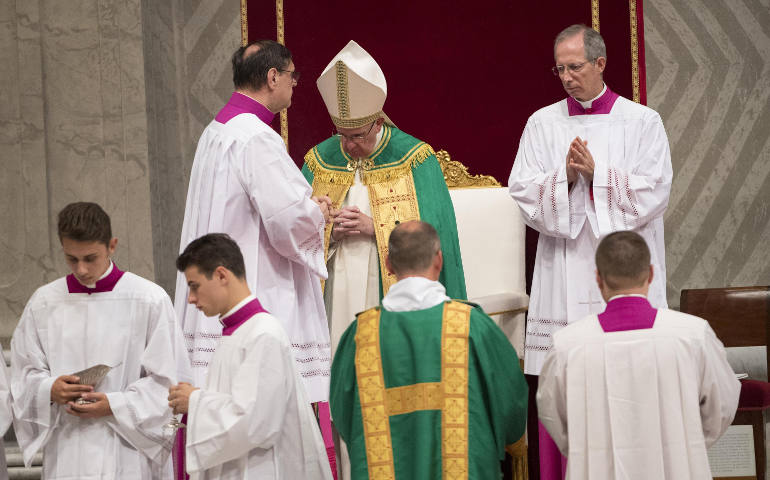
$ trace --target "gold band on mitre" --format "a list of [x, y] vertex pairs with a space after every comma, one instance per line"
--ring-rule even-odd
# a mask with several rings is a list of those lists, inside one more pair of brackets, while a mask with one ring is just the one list
[[341, 118], [331, 115], [330, 115], [333, 122], [336, 127], [340, 128], [357, 128], [362, 127], [371, 123], [375, 121], [379, 118], [384, 116], [383, 112], [380, 111], [366, 117], [351, 119], [353, 118]]
[[339, 115], [343, 118], [349, 117], [348, 90], [348, 83], [347, 68], [342, 61], [337, 61], [335, 66], [337, 79], [337, 99]]

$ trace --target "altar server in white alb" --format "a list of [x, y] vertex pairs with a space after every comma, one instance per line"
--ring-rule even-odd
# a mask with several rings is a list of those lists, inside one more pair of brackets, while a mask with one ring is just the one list
[[190, 243], [177, 260], [177, 267], [187, 278], [190, 304], [207, 315], [218, 315], [222, 335], [221, 342], [211, 362], [205, 387], [200, 390], [185, 382], [170, 388], [168, 400], [175, 413], [187, 413], [186, 468], [192, 479], [331, 479], [331, 471], [317, 421], [311, 408], [296, 368], [289, 339], [280, 320], [268, 313], [248, 286], [243, 257], [237, 244], [226, 234], [208, 234]]
[[672, 173], [669, 145], [660, 116], [653, 110], [617, 95], [603, 81], [603, 72], [607, 61], [605, 44], [598, 32], [583, 25], [573, 25], [560, 33], [555, 40], [554, 53], [556, 65], [553, 69], [569, 96], [565, 99], [537, 111], [528, 119], [509, 179], [509, 191], [520, 207], [526, 224], [540, 232], [536, 256], [528, 318], [525, 352], [525, 373], [537, 375], [552, 341], [552, 335], [561, 328], [590, 314], [601, 312], [604, 304], [593, 279], [593, 255], [600, 238], [614, 231], [634, 230], [644, 237], [650, 247], [656, 274], [650, 289], [650, 302], [657, 307], [666, 307], [663, 215], [668, 202]]
[[[330, 201], [327, 197], [311, 198], [312, 190], [290, 157], [280, 136], [269, 126], [275, 114], [290, 106], [293, 89], [299, 76], [288, 48], [273, 41], [263, 40], [238, 49], [232, 57], [235, 90], [228, 102], [204, 131], [199, 141], [191, 172], [179, 253], [193, 240], [207, 233], [226, 232], [240, 245], [246, 264], [246, 280], [263, 304], [283, 322], [289, 336], [297, 363], [311, 402], [328, 401], [330, 358], [329, 334], [320, 283], [327, 275], [324, 257], [323, 237]], [[181, 272], [177, 277], [175, 305], [191, 357], [196, 386], [204, 384], [206, 371], [221, 333], [220, 325], [215, 318], [208, 318], [187, 304], [187, 282]]]
[[553, 347], [547, 356], [541, 372], [537, 400], [540, 420], [567, 458], [567, 478], [574, 480], [655, 479], [711, 479], [707, 450], [722, 434], [733, 420], [738, 404], [740, 385], [726, 359], [724, 348], [706, 321], [697, 317], [666, 309], [654, 309], [646, 297], [656, 274], [645, 239], [633, 232], [616, 232], [603, 239], [596, 253], [596, 281], [607, 306], [604, 312], [573, 323], [555, 334]]
[[[11, 387], [16, 433], [27, 467], [37, 451], [44, 451], [43, 479], [121, 479], [158, 478], [167, 467], [172, 438], [164, 433], [163, 427], [172, 417], [165, 400], [167, 389], [179, 380], [190, 376], [189, 365], [170, 299], [161, 287], [132, 273], [121, 271], [111, 258], [116, 249], [117, 239], [112, 237], [109, 217], [98, 204], [81, 202], [68, 205], [58, 214], [58, 233], [65, 259], [72, 273], [40, 288], [31, 296], [11, 341]], [[79, 378], [74, 373], [100, 364], [113, 367], [96, 387], [78, 384]], [[75, 403], [80, 398], [92, 403]]]

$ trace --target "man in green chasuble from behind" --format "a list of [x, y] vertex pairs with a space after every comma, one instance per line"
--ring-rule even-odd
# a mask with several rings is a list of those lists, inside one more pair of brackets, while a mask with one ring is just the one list
[[327, 226], [325, 243], [329, 274], [324, 293], [333, 352], [342, 334], [357, 313], [377, 305], [396, 279], [384, 266], [389, 234], [396, 225], [411, 220], [424, 220], [435, 227], [441, 239], [444, 263], [439, 279], [451, 298], [467, 299], [454, 210], [442, 172], [431, 146], [399, 130], [382, 110], [388, 92], [385, 77], [375, 60], [354, 41], [350, 41], [330, 62], [317, 81], [317, 85], [338, 133], [314, 147], [305, 157], [303, 173], [313, 188], [314, 195], [328, 195], [334, 204], [333, 223]]
[[502, 331], [478, 306], [450, 299], [438, 279], [444, 261], [437, 231], [425, 222], [411, 221], [397, 226], [390, 236], [386, 266], [397, 278], [379, 306], [360, 313], [341, 338], [333, 362], [331, 377], [330, 406], [336, 429], [347, 444], [352, 479], [499, 479], [503, 455], [523, 435], [527, 417], [527, 388], [515, 350]]

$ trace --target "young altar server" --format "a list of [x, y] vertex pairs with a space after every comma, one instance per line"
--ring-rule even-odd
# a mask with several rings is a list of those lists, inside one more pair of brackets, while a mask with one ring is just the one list
[[646, 297], [655, 274], [646, 241], [637, 233], [625, 231], [610, 234], [601, 241], [595, 254], [597, 283], [607, 306], [603, 313], [592, 315], [569, 325], [555, 334], [553, 347], [546, 357], [541, 374], [537, 398], [540, 420], [567, 459], [567, 476], [570, 480], [637, 479], [711, 479], [707, 450], [722, 434], [733, 420], [738, 402], [740, 385], [727, 361], [723, 346], [705, 320], [672, 310], [652, 308]]
[[185, 275], [189, 289], [188, 302], [208, 316], [218, 315], [222, 328], [222, 338], [210, 363], [205, 388], [198, 389], [187, 383], [180, 383], [169, 390], [169, 404], [175, 413], [187, 413], [186, 442], [186, 469], [192, 479], [331, 479], [331, 470], [319, 428], [296, 368], [289, 339], [280, 320], [268, 313], [249, 289], [242, 254], [237, 244], [226, 234], [211, 233], [192, 241], [177, 259], [177, 268]]
[[[43, 479], [157, 479], [166, 470], [171, 437], [164, 434], [163, 427], [171, 418], [171, 413], [164, 401], [167, 389], [177, 382], [178, 370], [182, 377], [191, 375], [184, 344], [169, 297], [161, 287], [132, 273], [121, 271], [111, 259], [118, 242], [112, 235], [109, 215], [96, 203], [77, 202], [66, 206], [58, 215], [58, 233], [65, 259], [72, 273], [39, 288], [27, 303], [11, 342], [11, 389], [17, 439], [22, 449], [25, 465], [29, 466], [36, 452], [44, 450]], [[100, 364], [113, 368], [94, 386], [80, 384], [74, 373]], [[80, 398], [92, 403], [75, 403]]]

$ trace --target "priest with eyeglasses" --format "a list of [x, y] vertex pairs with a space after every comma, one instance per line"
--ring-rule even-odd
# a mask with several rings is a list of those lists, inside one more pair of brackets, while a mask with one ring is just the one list
[[[602, 312], [605, 304], [594, 280], [593, 254], [601, 238], [615, 231], [634, 230], [647, 242], [656, 275], [649, 288], [649, 300], [654, 308], [666, 308], [664, 230], [663, 215], [667, 207], [672, 179], [671, 157], [668, 140], [659, 113], [618, 95], [602, 80], [607, 61], [605, 43], [600, 34], [584, 25], [573, 25], [560, 32], [554, 43], [555, 73], [568, 96], [563, 100], [538, 110], [527, 121], [509, 179], [509, 191], [519, 206], [525, 222], [539, 233], [526, 332], [524, 363], [525, 374], [539, 375], [556, 332], [588, 315]], [[541, 426], [540, 433], [541, 479], [562, 478], [565, 465], [552, 440]]]

